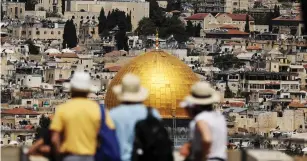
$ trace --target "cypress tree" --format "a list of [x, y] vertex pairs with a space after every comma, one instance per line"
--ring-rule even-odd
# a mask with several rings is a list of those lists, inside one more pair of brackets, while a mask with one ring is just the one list
[[131, 16], [131, 10], [129, 14], [128, 13], [126, 18], [127, 20], [127, 31], [132, 31], [132, 27]]
[[104, 29], [105, 30], [107, 22], [107, 19], [105, 15], [104, 9], [102, 6], [98, 20], [99, 22], [98, 26], [98, 30], [99, 34], [103, 33]]
[[61, 3], [62, 14], [64, 15], [65, 9], [65, 0], [62, 0]]
[[200, 23], [198, 23], [195, 28], [195, 37], [200, 37], [201, 26]]
[[77, 46], [77, 41], [78, 41], [77, 39], [76, 30], [73, 20], [67, 20], [64, 27], [63, 40], [63, 42], [62, 47], [65, 48], [65, 47], [69, 48], [73, 48]]
[[195, 36], [194, 26], [193, 25], [191, 21], [187, 21], [186, 31], [189, 36]]
[[247, 13], [246, 16], [246, 21], [245, 28], [245, 32], [249, 33], [250, 31], [249, 19], [249, 15]]

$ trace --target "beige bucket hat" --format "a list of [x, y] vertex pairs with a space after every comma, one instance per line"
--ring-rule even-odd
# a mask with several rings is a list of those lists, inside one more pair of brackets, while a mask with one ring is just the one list
[[64, 88], [70, 91], [73, 89], [74, 91], [87, 92], [95, 92], [99, 91], [98, 87], [91, 85], [93, 84], [90, 76], [89, 73], [83, 72], [75, 72], [69, 83], [65, 83], [63, 84]]
[[142, 102], [146, 100], [148, 96], [148, 90], [141, 86], [141, 82], [138, 76], [129, 73], [124, 76], [122, 80], [122, 83], [119, 85], [114, 86], [112, 89], [118, 100], [122, 102]]
[[221, 98], [220, 94], [214, 89], [212, 87], [209, 83], [205, 82], [198, 82], [192, 86], [191, 90], [191, 94], [187, 96], [181, 104], [180, 106], [183, 108], [190, 107], [189, 105], [193, 104], [200, 105], [208, 105], [220, 102]]

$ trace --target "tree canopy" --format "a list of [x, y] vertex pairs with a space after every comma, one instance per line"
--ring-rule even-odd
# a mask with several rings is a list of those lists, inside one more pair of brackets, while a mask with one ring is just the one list
[[224, 98], [233, 98], [234, 96], [234, 94], [230, 89], [228, 85], [228, 83], [226, 83], [225, 91], [224, 94]]
[[171, 12], [169, 11], [179, 10], [180, 12], [181, 8], [181, 0], [167, 0], [167, 4], [166, 11]]
[[64, 27], [63, 40], [63, 44], [62, 44], [63, 46], [61, 47], [66, 48], [64, 47], [72, 48], [76, 47], [78, 43], [78, 39], [77, 37], [75, 25], [73, 21], [74, 20], [67, 20]]
[[145, 18], [140, 21], [137, 30], [136, 30], [139, 35], [151, 35], [155, 33], [155, 28], [158, 28], [159, 32], [159, 36], [162, 38], [166, 38], [172, 35], [174, 36], [175, 40], [179, 42], [179, 43], [187, 41], [189, 37], [189, 35], [186, 31], [184, 23], [179, 19], [179, 16], [175, 15], [171, 17], [166, 17], [164, 12], [162, 8], [160, 7], [156, 1], [157, 0], [147, 0], [150, 4], [150, 14], [149, 18]]
[[99, 17], [98, 18], [99, 23], [98, 26], [98, 32], [101, 33], [105, 30], [107, 22], [107, 19], [105, 15], [104, 9], [102, 6]]
[[106, 17], [105, 14], [104, 10], [102, 7], [99, 18], [99, 23], [98, 27], [99, 31], [99, 34], [106, 33], [113, 30], [117, 25], [121, 30], [130, 31], [132, 30], [131, 15], [131, 11], [129, 14], [127, 14], [123, 11], [117, 10], [119, 9], [112, 10], [112, 12], [109, 11], [108, 15]]
[[247, 13], [246, 17], [245, 30], [245, 32], [249, 33], [250, 31], [249, 19], [249, 15]]
[[35, 45], [33, 41], [29, 39], [30, 40], [28, 40], [24, 42], [28, 45], [29, 49], [29, 53], [34, 55], [38, 55], [39, 53], [39, 47]]
[[145, 18], [144, 16], [144, 18], [140, 20], [138, 24], [138, 28], [136, 30], [137, 34], [141, 35], [145, 35], [146, 36], [155, 34], [156, 30], [156, 28], [157, 28], [155, 24], [150, 18]]
[[231, 54], [224, 54], [226, 55], [222, 55], [214, 57], [214, 66], [220, 68], [222, 70], [228, 70], [232, 68], [239, 68], [244, 65], [246, 64], [241, 60], [240, 60], [235, 56]]

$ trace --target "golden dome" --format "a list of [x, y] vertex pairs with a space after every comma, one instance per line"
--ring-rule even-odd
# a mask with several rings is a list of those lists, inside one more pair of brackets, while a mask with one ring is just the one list
[[108, 88], [105, 101], [106, 107], [111, 108], [118, 104], [116, 97], [111, 90], [114, 85], [120, 84], [123, 76], [127, 73], [132, 73], [140, 77], [142, 85], [149, 90], [149, 96], [145, 103], [147, 105], [158, 109], [163, 118], [169, 118], [173, 116], [171, 115], [176, 115], [177, 118], [182, 118], [187, 117], [185, 111], [181, 108], [179, 106], [180, 103], [185, 96], [189, 94], [190, 88], [195, 82], [199, 80], [195, 73], [186, 65], [180, 60], [176, 57], [162, 51], [152, 51], [137, 57], [133, 59], [127, 64], [123, 67], [119, 71], [111, 82]]

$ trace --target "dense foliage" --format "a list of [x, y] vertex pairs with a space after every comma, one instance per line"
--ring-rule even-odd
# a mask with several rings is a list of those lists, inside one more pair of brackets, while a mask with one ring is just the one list
[[247, 13], [246, 17], [245, 30], [245, 32], [249, 33], [250, 31], [249, 19], [249, 15]]
[[180, 20], [178, 15], [168, 16], [166, 16], [164, 10], [160, 7], [159, 6], [156, 0], [147, 0], [150, 4], [150, 11], [149, 18], [144, 18], [139, 22], [138, 27], [135, 32], [139, 35], [144, 35], [146, 36], [155, 34], [155, 29], [153, 28], [158, 28], [159, 32], [159, 37], [163, 38], [167, 38], [172, 35], [173, 35], [175, 40], [179, 42], [179, 43], [187, 41], [189, 37], [189, 35], [186, 31], [184, 23]]
[[67, 20], [64, 27], [63, 42], [62, 46], [63, 48], [67, 47], [68, 48], [73, 48], [77, 46], [78, 42], [76, 31], [76, 28], [74, 23], [73, 20]]
[[[131, 12], [128, 14], [127, 14], [123, 11], [117, 10], [119, 9], [112, 10], [112, 12], [109, 12], [107, 16], [105, 16], [105, 13], [103, 8], [102, 8], [100, 13], [99, 20], [98, 29], [101, 37], [108, 36], [111, 30], [115, 32], [115, 36], [117, 48], [119, 50], [125, 49], [123, 50], [127, 51], [129, 50], [128, 45], [128, 38], [126, 34], [126, 32], [128, 32], [132, 30], [131, 16]], [[118, 31], [116, 30], [117, 31], [113, 30], [117, 27], [118, 27]]]
[[232, 68], [239, 68], [244, 65], [246, 64], [241, 60], [240, 60], [235, 56], [231, 54], [224, 54], [226, 55], [222, 55], [214, 57], [214, 66], [220, 68], [222, 70], [228, 70]]
[[188, 36], [193, 37], [200, 37], [200, 34], [201, 26], [199, 22], [197, 25], [193, 25], [191, 21], [187, 21], [186, 31], [188, 35]]
[[33, 41], [29, 39], [30, 40], [28, 40], [24, 42], [28, 45], [29, 49], [29, 53], [34, 55], [38, 55], [39, 53], [39, 47], [36, 46]]

